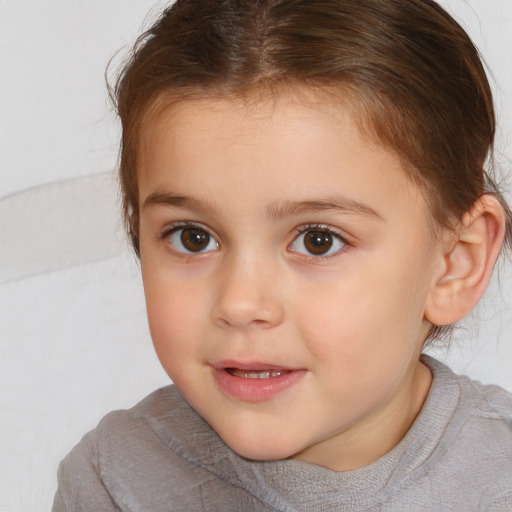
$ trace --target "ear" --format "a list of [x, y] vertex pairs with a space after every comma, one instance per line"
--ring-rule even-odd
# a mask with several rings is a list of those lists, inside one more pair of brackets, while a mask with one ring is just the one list
[[505, 217], [501, 203], [493, 196], [484, 194], [473, 206], [470, 211], [464, 214], [455, 231], [445, 238], [442, 250], [442, 263], [436, 276], [425, 308], [425, 319], [436, 325], [447, 325], [456, 323], [472, 311], [484, 293], [491, 278], [494, 266], [503, 244], [505, 233]]

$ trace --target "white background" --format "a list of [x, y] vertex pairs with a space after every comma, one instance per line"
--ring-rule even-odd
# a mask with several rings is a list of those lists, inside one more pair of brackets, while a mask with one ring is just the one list
[[[108, 106], [104, 77], [105, 66], [116, 51], [133, 42], [155, 0], [50, 0], [0, 0], [0, 455], [0, 511], [48, 511], [56, 488], [55, 474], [59, 460], [109, 410], [129, 406], [154, 389], [169, 382], [154, 356], [146, 324], [142, 287], [136, 260], [130, 253], [122, 231], [114, 171], [117, 154], [118, 127]], [[504, 262], [500, 288], [494, 284], [478, 311], [459, 331], [450, 351], [437, 353], [456, 369], [483, 381], [497, 383], [512, 391], [512, 264]], [[512, 8], [511, 0], [444, 0], [441, 4], [449, 8], [469, 31], [492, 70], [499, 118], [498, 159], [510, 173], [512, 150]]]

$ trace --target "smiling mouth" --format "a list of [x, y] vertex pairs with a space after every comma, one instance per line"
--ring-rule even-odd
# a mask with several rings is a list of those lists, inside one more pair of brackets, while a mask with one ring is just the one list
[[214, 378], [221, 391], [231, 399], [249, 402], [263, 402], [272, 399], [298, 384], [306, 374], [308, 370], [285, 367], [264, 362], [241, 362], [233, 360], [224, 360], [212, 365], [214, 369]]
[[235, 368], [226, 368], [226, 370], [230, 375], [241, 378], [250, 379], [269, 379], [279, 377], [291, 372], [291, 370], [257, 370], [259, 371], [251, 370], [246, 370]]

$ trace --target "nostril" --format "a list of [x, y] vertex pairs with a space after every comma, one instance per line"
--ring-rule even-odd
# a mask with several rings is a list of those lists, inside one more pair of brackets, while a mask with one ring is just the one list
[[240, 258], [235, 261], [230, 261], [218, 275], [218, 294], [212, 307], [212, 317], [215, 324], [222, 327], [241, 328], [253, 327], [266, 328], [281, 323], [283, 315], [283, 307], [278, 287], [270, 286], [271, 273], [269, 267], [265, 266], [260, 258], [257, 262], [251, 262], [246, 259]]
[[283, 313], [283, 309], [277, 301], [273, 300], [238, 300], [228, 301], [224, 298], [215, 305], [212, 312], [214, 323], [222, 327], [241, 328], [255, 327], [264, 328], [269, 328], [282, 322]]

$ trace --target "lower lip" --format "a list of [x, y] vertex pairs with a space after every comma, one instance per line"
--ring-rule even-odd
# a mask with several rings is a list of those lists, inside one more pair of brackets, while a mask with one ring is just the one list
[[305, 374], [306, 370], [295, 370], [284, 373], [281, 375], [264, 379], [245, 378], [232, 375], [223, 369], [214, 369], [215, 380], [222, 391], [233, 397], [242, 400], [254, 402], [259, 402], [269, 400], [275, 397], [285, 391], [299, 381]]

